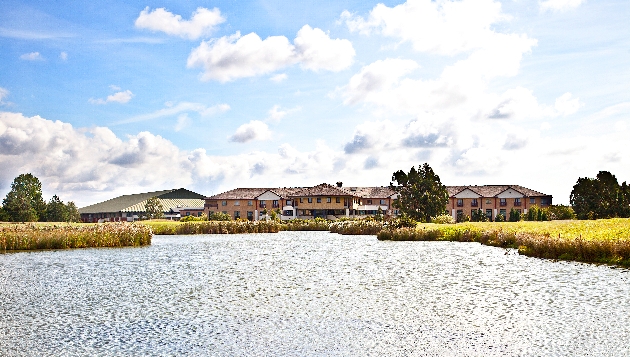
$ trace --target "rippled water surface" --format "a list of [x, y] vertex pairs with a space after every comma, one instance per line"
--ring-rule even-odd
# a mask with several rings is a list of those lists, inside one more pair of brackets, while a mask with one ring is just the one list
[[73, 355], [348, 356], [630, 356], [630, 274], [627, 270], [586, 264], [548, 261], [519, 256], [506, 250], [469, 243], [437, 242], [380, 242], [373, 236], [342, 236], [325, 232], [282, 232], [278, 234], [181, 236], [155, 236], [152, 246], [143, 248], [95, 249], [0, 254], [0, 356]]

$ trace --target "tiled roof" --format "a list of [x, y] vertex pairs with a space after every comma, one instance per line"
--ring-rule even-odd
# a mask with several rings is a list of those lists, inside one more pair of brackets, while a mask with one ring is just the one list
[[226, 200], [229, 199], [255, 199], [256, 197], [269, 190], [275, 190], [272, 188], [238, 188], [208, 197], [206, 199]]
[[[185, 203], [182, 205], [198, 206], [200, 201], [203, 208], [203, 195], [187, 190], [183, 189], [175, 189], [120, 196], [106, 201], [78, 209], [81, 214], [103, 213], [124, 212], [144, 212], [144, 202], [152, 197], [158, 197], [167, 211], [175, 204], [169, 201], [179, 201], [186, 202], [190, 201], [190, 203]], [[129, 207], [142, 208], [141, 210], [133, 210]]]
[[479, 186], [475, 185], [473, 186], [447, 186], [447, 189], [449, 196], [453, 196], [462, 191], [468, 189], [484, 197], [493, 197], [498, 195], [508, 189], [511, 188], [521, 193], [526, 197], [549, 196], [545, 194], [534, 190], [532, 190], [519, 185], [487, 185]]
[[323, 183], [316, 186], [303, 188], [299, 190], [292, 194], [292, 196], [350, 196], [355, 194], [346, 189], [331, 185], [326, 183]]
[[389, 187], [380, 186], [382, 187], [347, 187], [343, 188], [347, 191], [349, 190], [351, 193], [362, 198], [387, 198], [396, 194], [397, 193]]

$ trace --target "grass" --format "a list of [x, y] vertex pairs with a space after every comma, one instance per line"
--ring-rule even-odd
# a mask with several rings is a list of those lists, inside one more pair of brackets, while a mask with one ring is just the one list
[[30, 223], [28, 224], [0, 224], [0, 251], [17, 250], [58, 249], [98, 247], [111, 247], [151, 245], [152, 232], [149, 227], [137, 224], [116, 223], [96, 224], [70, 224], [58, 223], [36, 224]]
[[495, 246], [517, 248], [520, 254], [533, 257], [630, 266], [630, 219], [604, 219], [606, 220], [531, 222], [500, 223], [496, 222], [474, 223], [462, 223], [453, 225], [419, 224], [417, 228], [410, 228], [394, 230], [384, 230], [378, 233], [377, 237], [381, 240], [437, 240], [475, 242]]
[[165, 220], [153, 220], [149, 221], [143, 221], [142, 224], [150, 227], [154, 234], [161, 235], [179, 235], [202, 234], [229, 234], [252, 233], [277, 233], [280, 229], [280, 224], [272, 221], [258, 221], [254, 222], [246, 221], [199, 221], [181, 222]]

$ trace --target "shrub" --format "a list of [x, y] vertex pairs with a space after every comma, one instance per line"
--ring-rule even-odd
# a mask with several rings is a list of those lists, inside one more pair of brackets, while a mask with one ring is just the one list
[[489, 220], [487, 215], [484, 213], [482, 209], [476, 209], [478, 210], [473, 210], [471, 213], [471, 221], [474, 222], [485, 222]]
[[513, 208], [510, 210], [509, 217], [509, 221], [512, 222], [517, 222], [521, 220], [521, 213], [520, 211]]
[[431, 218], [431, 222], [437, 224], [455, 224], [456, 222], [454, 218], [450, 215], [448, 214], [444, 214], [442, 215], [441, 215], [434, 217]]
[[461, 213], [457, 215], [457, 223], [468, 222], [470, 221], [470, 216], [466, 215], [462, 213]]
[[563, 205], [553, 205], [548, 208], [549, 214], [551, 220], [569, 220], [576, 219], [576, 215], [572, 207]]
[[504, 218], [503, 214], [497, 214], [495, 218], [495, 222], [505, 222], [505, 216]]
[[209, 216], [208, 220], [213, 221], [229, 221], [231, 220], [231, 216], [229, 214], [220, 212], [214, 212]]

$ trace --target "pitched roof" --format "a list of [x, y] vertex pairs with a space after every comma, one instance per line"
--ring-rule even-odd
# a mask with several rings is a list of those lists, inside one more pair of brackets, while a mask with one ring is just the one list
[[389, 187], [380, 186], [382, 187], [346, 187], [345, 189], [350, 191], [353, 194], [359, 197], [364, 198], [386, 198], [394, 195], [397, 193]]
[[226, 200], [229, 199], [255, 199], [256, 197], [269, 190], [273, 191], [273, 188], [238, 188], [208, 197], [206, 199]]
[[452, 197], [463, 190], [468, 189], [484, 197], [494, 197], [507, 190], [511, 188], [521, 193], [526, 197], [549, 196], [545, 194], [534, 190], [532, 190], [519, 185], [485, 185], [481, 186], [473, 185], [467, 186], [447, 186], [448, 195]]
[[323, 183], [313, 187], [308, 187], [302, 188], [293, 193], [292, 196], [351, 196], [355, 194], [346, 189], [331, 185], [326, 183]]
[[158, 191], [121, 196], [99, 203], [87, 206], [79, 209], [80, 214], [104, 213], [109, 212], [144, 212], [144, 205], [149, 198], [156, 197], [160, 200], [165, 210], [168, 211], [172, 208], [178, 205], [184, 206], [203, 207], [203, 195], [182, 188], [176, 189]]

